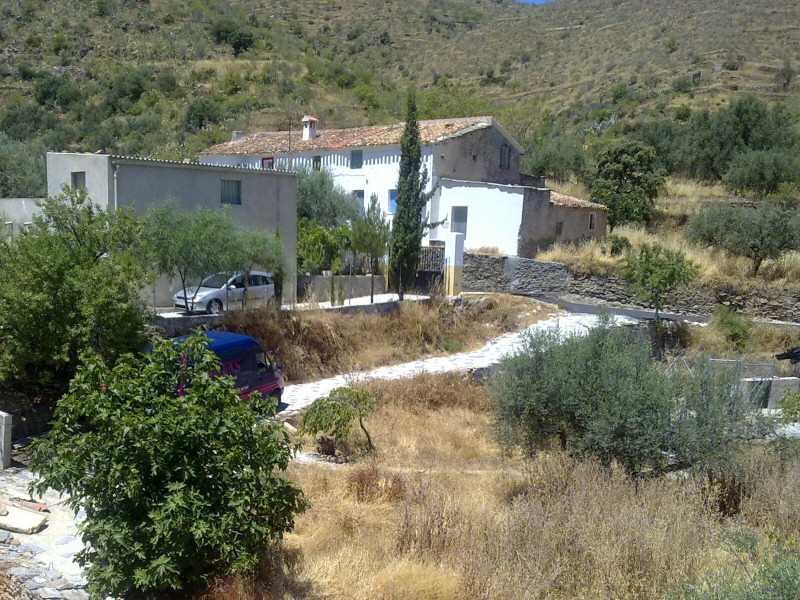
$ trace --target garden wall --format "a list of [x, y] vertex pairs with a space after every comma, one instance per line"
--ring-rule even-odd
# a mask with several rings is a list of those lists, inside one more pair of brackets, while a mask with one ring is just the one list
[[[482, 291], [505, 292], [519, 295], [561, 297], [570, 294], [601, 300], [608, 303], [635, 305], [639, 304], [628, 290], [624, 279], [615, 275], [600, 276], [575, 273], [563, 264], [513, 257], [489, 256], [466, 253], [464, 257], [464, 291]], [[713, 284], [701, 282], [682, 289], [668, 297], [664, 309], [668, 312], [703, 315], [712, 313], [717, 305], [726, 304], [750, 316], [800, 322], [800, 290], [773, 289], [763, 282], [742, 291], [733, 285]]]
[[[297, 302], [306, 302], [313, 299], [319, 302], [325, 302], [330, 300], [330, 277], [322, 276], [299, 276], [297, 280]], [[343, 276], [336, 276], [337, 283], [342, 286], [345, 298], [370, 296], [370, 276]], [[374, 279], [374, 291], [375, 295], [386, 293], [386, 284], [385, 277], [377, 274]]]

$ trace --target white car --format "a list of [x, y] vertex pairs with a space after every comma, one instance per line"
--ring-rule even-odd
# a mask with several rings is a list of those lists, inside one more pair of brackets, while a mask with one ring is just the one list
[[273, 276], [269, 273], [254, 271], [249, 274], [249, 285], [245, 287], [244, 275], [240, 274], [229, 275], [221, 273], [210, 276], [203, 280], [200, 285], [186, 290], [188, 301], [182, 290], [173, 296], [174, 306], [190, 312], [206, 312], [210, 314], [216, 314], [231, 308], [240, 308], [245, 304], [244, 299], [246, 293], [246, 302], [261, 301], [274, 297], [275, 293]]

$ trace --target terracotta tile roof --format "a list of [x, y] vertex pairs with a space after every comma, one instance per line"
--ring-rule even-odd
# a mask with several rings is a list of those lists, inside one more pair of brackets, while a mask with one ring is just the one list
[[553, 191], [551, 191], [550, 198], [550, 202], [555, 205], [560, 206], [582, 208], [590, 208], [598, 210], [608, 210], [605, 206], [601, 204], [573, 197]]
[[[399, 145], [405, 124], [401, 122], [393, 125], [381, 125], [342, 129], [318, 130], [316, 139], [302, 140], [302, 130], [270, 132], [261, 132], [246, 136], [240, 140], [223, 143], [206, 149], [201, 155], [272, 155], [293, 152], [298, 152], [379, 146]], [[497, 125], [494, 118], [490, 116], [419, 121], [421, 142], [426, 144], [463, 135], [469, 132]]]

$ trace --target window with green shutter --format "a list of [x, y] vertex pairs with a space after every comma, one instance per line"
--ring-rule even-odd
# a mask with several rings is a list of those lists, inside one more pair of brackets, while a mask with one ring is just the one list
[[241, 181], [237, 180], [221, 180], [221, 204], [241, 205]]
[[352, 169], [361, 169], [363, 166], [363, 150], [351, 150], [350, 167]]

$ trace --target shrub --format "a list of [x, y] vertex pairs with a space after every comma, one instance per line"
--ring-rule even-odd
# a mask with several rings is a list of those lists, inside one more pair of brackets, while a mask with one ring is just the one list
[[92, 596], [131, 595], [136, 591], [149, 597], [169, 597], [172, 591], [202, 585], [210, 575], [251, 570], [269, 548], [293, 527], [295, 514], [307, 507], [301, 491], [283, 476], [293, 449], [280, 424], [258, 420], [257, 414], [239, 398], [234, 378], [216, 376], [221, 364], [203, 336], [196, 336], [181, 345], [169, 340], [155, 340], [152, 354], [124, 356], [113, 369], [97, 356], [89, 356], [71, 383], [69, 393], [60, 400], [56, 420], [48, 438], [35, 444], [33, 466], [39, 478], [34, 487], [41, 493], [50, 488], [69, 495], [67, 503], [73, 510], [84, 509], [88, 515], [80, 527], [85, 547], [77, 557], [84, 567]]
[[353, 388], [343, 387], [335, 390], [325, 397], [317, 399], [304, 415], [302, 431], [308, 434], [326, 433], [332, 435], [337, 442], [347, 442], [350, 436], [350, 431], [356, 419], [367, 440], [368, 450], [374, 448], [371, 438], [363, 423], [363, 419], [370, 415], [377, 405], [377, 398], [365, 388]]
[[724, 305], [720, 305], [715, 309], [712, 321], [713, 325], [719, 328], [726, 340], [736, 348], [740, 350], [746, 346], [749, 340], [753, 330], [753, 323], [751, 319], [741, 314], [734, 309]]
[[610, 254], [613, 256], [620, 256], [632, 250], [631, 242], [626, 237], [611, 234], [608, 238], [610, 245]]
[[800, 392], [796, 392], [792, 393], [788, 393], [782, 398], [780, 406], [781, 406], [783, 420], [788, 423], [793, 423], [800, 422]]

